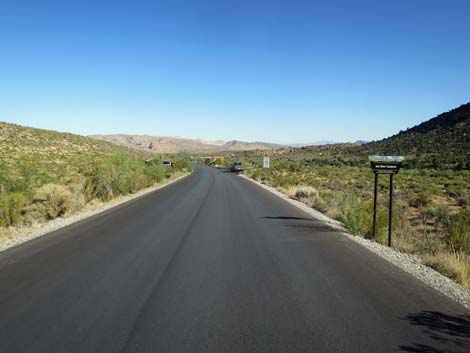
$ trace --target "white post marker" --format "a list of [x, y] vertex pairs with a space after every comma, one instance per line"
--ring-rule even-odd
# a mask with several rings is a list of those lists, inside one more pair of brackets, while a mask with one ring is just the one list
[[269, 168], [270, 166], [270, 158], [266, 156], [263, 159], [263, 168]]

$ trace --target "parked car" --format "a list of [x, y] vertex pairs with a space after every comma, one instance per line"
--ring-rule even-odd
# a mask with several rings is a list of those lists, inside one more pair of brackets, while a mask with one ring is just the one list
[[243, 164], [240, 162], [236, 162], [232, 163], [231, 167], [231, 171], [234, 172], [238, 172], [236, 173], [243, 171]]
[[167, 168], [172, 166], [172, 163], [169, 161], [163, 161], [163, 166]]

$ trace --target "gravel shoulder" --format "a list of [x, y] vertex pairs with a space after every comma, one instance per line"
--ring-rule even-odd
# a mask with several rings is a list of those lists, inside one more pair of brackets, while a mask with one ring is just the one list
[[81, 211], [64, 218], [62, 217], [43, 223], [39, 223], [29, 227], [25, 227], [16, 231], [16, 230], [11, 234], [0, 237], [0, 252], [42, 236], [72, 224], [93, 216], [130, 201], [167, 186], [190, 175], [191, 173], [172, 179], [165, 183], [143, 189], [133, 194], [128, 195], [116, 198], [94, 209]]
[[370, 240], [349, 234], [340, 222], [330, 218], [318, 211], [313, 209], [301, 202], [290, 198], [286, 195], [274, 188], [252, 179], [244, 175], [239, 176], [244, 178], [267, 190], [300, 209], [315, 218], [322, 221], [331, 227], [339, 231], [345, 236], [355, 242], [360, 244], [379, 256], [425, 283], [441, 293], [461, 304], [468, 309], [470, 309], [470, 289], [466, 288], [446, 277], [429, 267], [424, 265], [418, 257], [413, 255], [403, 253]]

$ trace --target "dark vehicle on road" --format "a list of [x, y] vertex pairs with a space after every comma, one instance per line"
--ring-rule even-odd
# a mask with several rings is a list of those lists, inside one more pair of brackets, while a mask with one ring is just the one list
[[231, 168], [231, 172], [238, 172], [236, 173], [243, 171], [243, 164], [240, 162], [234, 162], [233, 164], [232, 162]]

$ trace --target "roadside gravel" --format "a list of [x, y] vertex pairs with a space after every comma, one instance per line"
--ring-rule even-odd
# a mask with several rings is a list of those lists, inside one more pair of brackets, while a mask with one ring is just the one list
[[468, 309], [470, 309], [470, 290], [458, 284], [429, 267], [424, 265], [418, 257], [414, 255], [406, 254], [367, 239], [349, 234], [341, 223], [328, 217], [322, 213], [313, 209], [301, 202], [290, 198], [286, 195], [274, 188], [252, 179], [244, 175], [239, 176], [252, 182], [269, 191], [302, 210], [313, 217], [324, 222], [331, 227], [340, 231], [343, 235], [365, 247], [376, 254], [440, 292], [450, 298], [458, 302]]
[[144, 189], [132, 194], [116, 198], [95, 209], [78, 212], [68, 217], [63, 218], [61, 217], [45, 223], [36, 224], [31, 227], [24, 227], [23, 229], [13, 233], [9, 236], [4, 236], [0, 237], [0, 252], [4, 251], [10, 248], [47, 234], [69, 225], [103, 212], [122, 204], [140, 197], [149, 193], [165, 187], [179, 180], [188, 176], [190, 174], [187, 174], [171, 180], [166, 183]]

